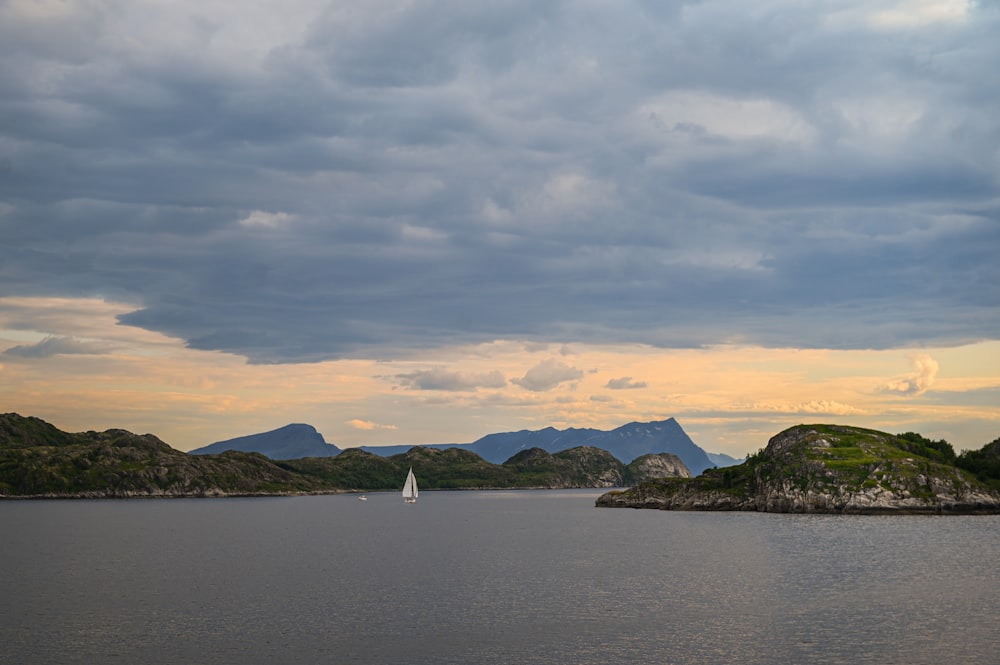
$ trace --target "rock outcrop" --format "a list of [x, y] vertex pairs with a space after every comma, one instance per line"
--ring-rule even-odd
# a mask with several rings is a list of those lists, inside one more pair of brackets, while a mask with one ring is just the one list
[[651, 480], [666, 478], [691, 478], [691, 472], [678, 456], [670, 453], [641, 455], [626, 466], [628, 485]]
[[1000, 513], [1000, 493], [976, 479], [974, 475], [955, 466], [943, 451], [915, 440], [866, 429], [829, 425], [802, 425], [773, 436], [766, 448], [738, 466], [708, 470], [697, 478], [645, 482], [625, 491], [610, 492], [598, 498], [597, 506], [670, 509], [675, 510], [733, 510], [792, 513], [847, 513], [852, 514], [907, 513], [963, 514]]

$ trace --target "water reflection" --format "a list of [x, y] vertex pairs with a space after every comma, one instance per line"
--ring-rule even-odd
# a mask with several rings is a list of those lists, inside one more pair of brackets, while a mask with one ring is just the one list
[[996, 663], [1000, 614], [994, 601], [1000, 588], [993, 563], [1000, 548], [1000, 517], [836, 517], [595, 509], [592, 502], [601, 491], [511, 491], [507, 492], [426, 492], [415, 506], [404, 505], [397, 493], [373, 493], [365, 503], [351, 495], [255, 500], [61, 502], [0, 503], [5, 536], [0, 583], [0, 638], [6, 647], [0, 662], [291, 663], [341, 662], [476, 663], [596, 663], [619, 662], [710, 663]]

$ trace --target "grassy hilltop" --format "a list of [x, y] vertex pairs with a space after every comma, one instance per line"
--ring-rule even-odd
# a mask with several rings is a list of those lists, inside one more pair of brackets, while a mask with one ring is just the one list
[[598, 506], [672, 509], [677, 510], [741, 510], [771, 512], [849, 513], [1000, 513], [1000, 440], [958, 457], [947, 442], [930, 440], [916, 434], [893, 435], [872, 430], [834, 425], [799, 425], [774, 436], [764, 448], [739, 466], [708, 470], [697, 478], [649, 481], [625, 491], [607, 493], [598, 499]]

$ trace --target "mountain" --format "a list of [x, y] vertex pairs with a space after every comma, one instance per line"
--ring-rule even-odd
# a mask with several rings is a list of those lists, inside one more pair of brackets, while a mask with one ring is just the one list
[[472, 451], [458, 448], [440, 449], [417, 447], [387, 458], [352, 448], [335, 457], [309, 457], [274, 462], [258, 452], [228, 450], [220, 454], [188, 454], [175, 449], [151, 434], [138, 435], [118, 428], [101, 432], [66, 433], [40, 419], [5, 413], [0, 416], [0, 497], [89, 498], [246, 496], [329, 493], [356, 490], [398, 490], [409, 467], [413, 468], [423, 489], [575, 488], [606, 487], [661, 477], [690, 475], [677, 456], [666, 454], [646, 456], [626, 465], [602, 449], [579, 447], [552, 454], [537, 448], [524, 451], [502, 465], [490, 463]]
[[398, 489], [408, 469], [412, 467], [422, 489], [501, 489], [514, 488], [557, 489], [610, 487], [662, 477], [675, 476], [687, 477], [691, 474], [676, 456], [668, 454], [649, 455], [626, 466], [604, 450], [583, 446], [552, 453], [536, 448], [521, 451], [502, 464], [492, 464], [468, 449], [458, 447], [440, 448], [413, 446], [407, 452], [385, 457], [356, 448], [345, 450], [339, 457], [323, 459], [313, 458], [288, 460], [278, 463], [284, 468], [321, 479], [329, 485], [353, 490]]
[[627, 485], [631, 477], [631, 472], [625, 465], [603, 449], [584, 446], [569, 449], [552, 454], [540, 448], [532, 448], [519, 452], [503, 464], [517, 470], [523, 475], [538, 479], [539, 486], [551, 485], [566, 486], [580, 482], [589, 487], [611, 487]]
[[697, 475], [707, 468], [715, 466], [704, 451], [691, 440], [674, 418], [662, 421], [645, 423], [632, 422], [610, 431], [591, 429], [574, 429], [560, 430], [550, 427], [536, 431], [523, 431], [488, 435], [470, 444], [468, 448], [490, 461], [501, 462], [521, 450], [537, 447], [552, 453], [569, 448], [587, 446], [603, 449], [627, 464], [642, 455], [653, 453], [672, 453], [679, 457], [692, 474]]
[[200, 455], [217, 454], [231, 450], [260, 453], [273, 460], [281, 460], [308, 457], [332, 457], [340, 454], [341, 450], [335, 446], [326, 442], [321, 434], [312, 426], [305, 424], [290, 424], [278, 429], [263, 433], [234, 438], [218, 442], [190, 451], [190, 454]]
[[[549, 426], [541, 430], [524, 430], [512, 432], [489, 434], [471, 443], [433, 444], [421, 444], [421, 448], [444, 449], [457, 448], [471, 451], [493, 463], [500, 464], [518, 452], [536, 447], [551, 453], [580, 445], [590, 434], [601, 433], [599, 430], [579, 429], [558, 430]], [[391, 456], [408, 451], [413, 445], [392, 445], [390, 446], [361, 446], [368, 452], [383, 456]], [[586, 433], [581, 436], [574, 436], [578, 433]]]
[[550, 426], [536, 431], [522, 430], [517, 432], [497, 433], [484, 436], [469, 445], [469, 449], [486, 459], [499, 463], [522, 451], [536, 448], [553, 453], [579, 446], [590, 445], [590, 441], [596, 436], [604, 433], [599, 430], [570, 428], [562, 431]]
[[101, 432], [66, 433], [39, 419], [9, 413], [0, 415], [0, 496], [36, 496], [86, 498], [222, 496], [315, 492], [327, 489], [315, 479], [282, 469], [262, 455], [232, 451], [221, 455], [199, 457], [178, 451], [151, 434], [138, 435], [118, 428]]
[[636, 484], [632, 489], [602, 494], [597, 505], [690, 510], [749, 510], [771, 512], [858, 513], [1000, 513], [1000, 440], [956, 457], [951, 445], [912, 433], [893, 435], [866, 429], [833, 425], [800, 425], [774, 436], [766, 447], [737, 466], [709, 469], [694, 479], [679, 457], [672, 454], [645, 455], [625, 464], [603, 449], [584, 445], [552, 453], [536, 447], [522, 450], [498, 466], [467, 449], [416, 447], [388, 458], [354, 448], [334, 457], [313, 457], [273, 461], [259, 453], [230, 450], [218, 455], [193, 455], [178, 451], [151, 434], [140, 435], [118, 429], [67, 434], [42, 420], [8, 413], [0, 415], [0, 497], [48, 497], [61, 498], [285, 495], [363, 490], [398, 490], [407, 469], [412, 467], [424, 489], [578, 488]]
[[633, 422], [606, 433], [602, 433], [588, 439], [585, 445], [591, 445], [603, 448], [625, 462], [629, 462], [644, 454], [665, 452], [677, 455], [684, 463], [692, 474], [696, 476], [706, 469], [715, 466], [704, 451], [694, 443], [674, 418], [670, 418], [664, 421], [644, 423]]
[[[708, 470], [697, 478], [657, 480], [639, 484], [625, 491], [604, 493], [597, 501], [597, 506], [669, 509], [673, 510], [741, 510], [766, 512], [870, 514], [883, 513], [1000, 513], [1000, 491], [986, 483], [996, 480], [989, 464], [978, 464], [979, 457], [990, 458], [994, 451], [987, 445], [978, 456], [956, 456], [947, 441], [931, 441], [913, 433], [894, 435], [860, 428], [831, 425], [799, 425], [772, 437], [765, 448], [737, 466]], [[955, 464], [975, 465], [982, 479]]]
[[745, 459], [738, 459], [726, 454], [720, 453], [713, 453], [707, 452], [706, 454], [711, 462], [718, 467], [724, 467], [737, 465], [742, 463]]
[[[713, 466], [725, 466], [725, 459], [731, 460], [730, 464], [737, 463], [735, 459], [722, 455], [713, 459], [702, 449], [694, 443], [674, 418], [662, 421], [643, 423], [633, 422], [610, 431], [571, 428], [564, 430], [548, 427], [541, 430], [525, 430], [487, 435], [470, 444], [443, 444], [428, 446], [434, 448], [463, 448], [476, 453], [488, 461], [499, 464], [521, 451], [536, 447], [551, 453], [571, 448], [585, 446], [603, 449], [622, 462], [628, 463], [643, 455], [659, 453], [670, 453], [678, 456], [694, 476]], [[403, 453], [407, 447], [390, 446], [386, 447], [365, 447], [364, 450], [382, 455]]]
[[[609, 431], [587, 428], [572, 428], [561, 430], [551, 427], [542, 429], [490, 434], [468, 444], [427, 444], [419, 447], [439, 450], [456, 448], [469, 451], [494, 464], [501, 464], [519, 452], [535, 448], [554, 453], [581, 446], [599, 448], [626, 464], [644, 455], [666, 453], [677, 455], [691, 474], [696, 475], [709, 468], [737, 464], [738, 460], [726, 455], [707, 453], [694, 443], [675, 419], [644, 423], [633, 422]], [[340, 449], [329, 443], [310, 425], [292, 424], [273, 431], [225, 440], [190, 451], [195, 455], [216, 454], [229, 450], [260, 453], [274, 460], [287, 460], [311, 457], [332, 457], [341, 454]], [[384, 457], [405, 454], [413, 445], [390, 446], [363, 446], [362, 450]]]

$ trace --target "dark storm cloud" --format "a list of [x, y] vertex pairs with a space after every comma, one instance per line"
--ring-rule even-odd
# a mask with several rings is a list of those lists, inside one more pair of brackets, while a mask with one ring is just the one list
[[[191, 347], [243, 353], [253, 362], [311, 361], [352, 355], [385, 356], [410, 348], [508, 338], [545, 341], [635, 342], [679, 346], [735, 342], [780, 346], [878, 348], [994, 338], [1000, 328], [1000, 212], [996, 148], [1000, 140], [997, 30], [1000, 17], [990, 6], [943, 2], [938, 13], [896, 12], [899, 3], [844, 3], [835, 8], [794, 3], [617, 3], [417, 2], [354, 6], [300, 1], [282, 10], [295, 29], [268, 33], [267, 5], [250, 3], [238, 14], [181, 3], [158, 14], [140, 4], [81, 3], [45, 14], [18, 2], [4, 7], [0, 31], [0, 290], [3, 295], [98, 295], [139, 303], [122, 321], [183, 338]], [[414, 388], [435, 377], [411, 377]]]

